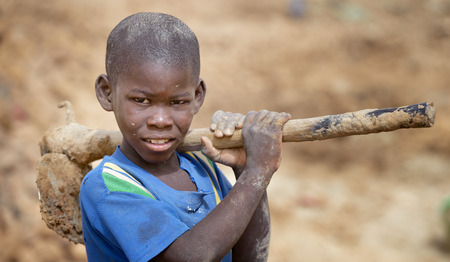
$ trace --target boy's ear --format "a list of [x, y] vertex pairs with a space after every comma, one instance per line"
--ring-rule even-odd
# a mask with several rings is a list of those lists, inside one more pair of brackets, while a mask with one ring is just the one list
[[194, 114], [196, 114], [199, 110], [202, 105], [203, 104], [206, 93], [206, 86], [204, 81], [202, 80], [204, 79], [199, 79], [199, 82], [196, 89], [195, 94], [195, 105]]
[[111, 100], [112, 94], [112, 87], [110, 82], [108, 78], [105, 74], [102, 74], [97, 77], [95, 84], [95, 89], [97, 98], [99, 102], [103, 109], [107, 111], [111, 111], [113, 110], [112, 105], [112, 98]]

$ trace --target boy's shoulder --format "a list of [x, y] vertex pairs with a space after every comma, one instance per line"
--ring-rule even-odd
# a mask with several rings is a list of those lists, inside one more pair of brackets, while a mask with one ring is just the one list
[[83, 180], [81, 187], [80, 194], [84, 191], [96, 191], [99, 193], [103, 192], [109, 194], [113, 192], [132, 193], [155, 199], [153, 195], [131, 174], [133, 170], [138, 168], [138, 166], [131, 163], [126, 163], [126, 169], [129, 170], [131, 169], [131, 173], [122, 168], [123, 164], [113, 156], [105, 156], [103, 160], [93, 169], [87, 174]]
[[103, 180], [102, 174], [105, 161], [105, 159], [103, 159], [100, 163], [87, 173], [84, 177], [81, 184], [80, 191], [80, 200], [83, 200], [87, 198], [85, 197], [92, 197], [95, 195], [94, 199], [95, 198], [99, 199], [101, 194], [102, 194], [107, 191], [105, 190], [107, 189], [105, 184]]

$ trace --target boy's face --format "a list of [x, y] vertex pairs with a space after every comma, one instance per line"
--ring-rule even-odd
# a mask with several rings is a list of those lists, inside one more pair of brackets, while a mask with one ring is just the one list
[[[136, 65], [129, 69], [127, 73], [122, 74], [116, 84], [105, 97], [110, 101], [110, 105], [104, 106], [104, 101], [99, 101], [105, 109], [114, 111], [115, 117], [124, 140], [121, 145], [121, 150], [130, 160], [139, 165], [156, 165], [165, 163], [169, 160], [173, 163], [177, 162], [175, 150], [188, 131], [192, 120], [202, 104], [206, 90], [203, 81], [194, 78], [190, 70], [169, 67], [157, 64], [146, 63], [140, 65]], [[101, 86], [101, 75], [96, 83], [97, 95]], [[105, 76], [103, 82], [110, 83]]]

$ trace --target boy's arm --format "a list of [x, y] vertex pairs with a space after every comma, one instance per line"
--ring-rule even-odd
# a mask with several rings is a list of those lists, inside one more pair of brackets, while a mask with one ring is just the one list
[[[264, 193], [262, 198], [251, 219], [246, 229], [241, 237], [232, 250], [233, 261], [266, 261], [268, 256], [270, 237], [270, 218], [269, 207], [267, 197], [267, 193]], [[206, 139], [202, 139], [204, 145], [203, 150], [205, 154], [215, 161], [232, 167], [237, 180], [241, 174], [246, 162], [245, 148], [220, 150], [215, 149], [210, 141]], [[245, 117], [244, 115], [237, 113], [225, 112], [218, 110], [213, 116], [211, 122], [211, 130], [215, 132], [216, 137], [230, 136], [234, 134], [235, 129], [242, 129]]]
[[247, 237], [251, 238], [255, 236], [255, 230], [258, 224], [256, 214], [263, 214], [264, 206], [266, 202], [266, 189], [274, 172], [278, 169], [280, 163], [281, 143], [281, 129], [290, 117], [288, 114], [262, 111], [258, 113], [252, 111], [246, 116], [243, 131], [243, 138], [245, 147], [246, 163], [238, 168], [242, 171], [235, 184], [223, 201], [202, 220], [192, 228], [177, 239], [156, 258], [162, 261], [216, 261], [225, 256], [227, 252], [235, 246], [237, 253], [251, 243], [246, 241]]
[[233, 248], [232, 256], [234, 262], [239, 261], [267, 261], [270, 241], [270, 217], [267, 193], [264, 193], [262, 198], [257, 208], [254, 213], [252, 218], [242, 236]]
[[[232, 250], [233, 261], [266, 261], [268, 257], [270, 238], [270, 218], [269, 207], [266, 193], [265, 192], [247, 227], [243, 234]], [[215, 161], [232, 167], [237, 179], [239, 178], [246, 161], [245, 148], [229, 150], [216, 150], [209, 141], [203, 139], [203, 143], [209, 145], [204, 147], [204, 153], [210, 156]], [[245, 117], [244, 115], [237, 113], [226, 112], [219, 110], [213, 116], [211, 120], [211, 130], [215, 132], [216, 137], [230, 136], [234, 134], [235, 129], [242, 129]]]

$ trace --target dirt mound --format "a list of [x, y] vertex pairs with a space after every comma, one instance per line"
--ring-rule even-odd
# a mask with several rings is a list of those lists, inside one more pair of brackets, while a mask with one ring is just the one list
[[92, 128], [117, 129], [112, 115], [102, 111], [95, 98], [93, 83], [98, 74], [104, 72], [104, 51], [108, 33], [124, 16], [141, 11], [162, 11], [179, 17], [195, 31], [200, 41], [202, 60], [202, 75], [208, 87], [207, 100], [192, 127], [205, 127], [213, 111], [220, 109], [244, 113], [250, 110], [265, 109], [290, 112], [296, 119], [373, 108], [393, 107], [433, 100], [437, 109], [436, 125], [431, 129], [403, 130], [390, 133], [285, 145], [282, 166], [269, 188], [273, 229], [270, 261], [368, 261], [441, 261], [448, 261], [450, 252], [445, 246], [440, 210], [443, 199], [450, 194], [448, 172], [450, 168], [450, 80], [448, 76], [450, 51], [450, 0], [344, 1], [193, 1], [79, 1], [73, 2], [24, 0], [0, 2], [0, 138], [0, 247], [0, 261], [85, 261], [84, 246], [72, 244], [47, 229], [39, 214], [35, 166], [39, 156], [38, 144], [45, 130], [64, 123], [64, 112], [57, 110], [56, 105], [63, 100], [71, 100], [79, 123]]

